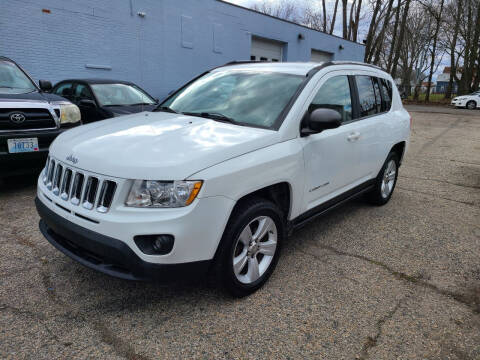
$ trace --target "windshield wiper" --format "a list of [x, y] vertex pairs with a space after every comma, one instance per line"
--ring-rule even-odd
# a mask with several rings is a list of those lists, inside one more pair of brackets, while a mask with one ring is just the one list
[[160, 111], [174, 113], [178, 113], [178, 112], [167, 106], [159, 106], [152, 110], [155, 111]]
[[182, 112], [182, 114], [191, 116], [195, 116], [207, 118], [214, 120], [216, 120], [230, 123], [239, 125], [238, 124], [238, 122], [232, 118], [231, 118], [220, 113], [212, 112]]
[[155, 105], [151, 103], [140, 102], [140, 103], [129, 104], [128, 106], [133, 106], [148, 105]]

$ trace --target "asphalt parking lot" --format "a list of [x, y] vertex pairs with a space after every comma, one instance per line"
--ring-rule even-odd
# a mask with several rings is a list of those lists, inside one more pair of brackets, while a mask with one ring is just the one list
[[175, 359], [188, 358], [211, 359], [300, 359], [480, 359], [480, 112], [412, 106], [413, 126], [411, 147], [401, 168], [399, 181], [391, 202], [383, 207], [373, 207], [360, 200], [352, 202], [317, 220], [293, 235], [285, 246], [277, 269], [265, 287], [251, 296], [243, 299], [233, 299], [209, 284], [160, 286], [155, 284], [129, 282], [111, 278], [83, 267], [69, 259], [49, 245], [38, 231], [38, 217], [34, 207], [35, 178], [15, 179], [0, 184], [0, 359], [79, 359], [92, 358], [115, 359]]

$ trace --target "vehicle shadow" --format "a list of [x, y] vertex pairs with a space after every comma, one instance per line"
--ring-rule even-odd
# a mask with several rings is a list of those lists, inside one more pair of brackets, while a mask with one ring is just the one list
[[35, 190], [36, 185], [38, 177], [38, 173], [34, 173], [26, 175], [20, 176], [15, 176], [4, 178], [0, 178], [0, 194], [8, 194], [24, 190]]
[[[235, 299], [222, 289], [212, 276], [189, 281], [161, 283], [155, 282], [130, 281], [113, 278], [84, 267], [66, 258], [60, 266], [51, 264], [56, 268], [50, 270], [66, 280], [70, 278], [70, 296], [78, 301], [83, 311], [87, 313], [91, 311], [98, 312], [112, 313], [118, 311], [140, 311], [175, 302], [185, 305], [185, 311], [189, 310], [187, 304], [195, 303], [196, 305], [205, 309], [211, 309], [211, 306], [219, 306], [247, 299]], [[288, 238], [283, 247], [283, 256], [293, 256], [294, 252], [298, 255], [298, 250], [306, 252], [313, 234], [320, 235], [330, 227], [340, 223], [347, 217], [351, 217], [356, 212], [361, 211], [368, 205], [360, 199], [345, 204], [333, 211], [313, 221], [294, 233]], [[259, 291], [269, 291], [267, 287]], [[82, 294], [90, 294], [89, 296], [82, 296]]]

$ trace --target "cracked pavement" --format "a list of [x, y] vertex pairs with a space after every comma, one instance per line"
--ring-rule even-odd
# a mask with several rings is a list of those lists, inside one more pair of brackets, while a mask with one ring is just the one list
[[413, 119], [412, 143], [400, 172], [398, 184], [391, 202], [383, 207], [372, 207], [360, 199], [343, 206], [294, 233], [285, 245], [277, 269], [265, 287], [248, 298], [232, 299], [208, 283], [161, 285], [118, 280], [82, 267], [53, 248], [38, 232], [38, 217], [34, 208], [35, 178], [15, 179], [0, 184], [0, 359], [174, 359], [187, 358], [210, 359], [293, 359], [304, 358], [329, 359], [480, 359], [480, 112], [415, 106], [410, 108]]

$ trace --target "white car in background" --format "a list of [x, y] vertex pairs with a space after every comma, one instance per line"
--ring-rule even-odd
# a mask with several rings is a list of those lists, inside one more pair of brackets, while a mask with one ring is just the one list
[[376, 67], [360, 63], [330, 62], [326, 63], [236, 63], [214, 69], [202, 75], [175, 92], [154, 110], [89, 124], [62, 134], [52, 144], [47, 165], [38, 181], [37, 209], [41, 217], [40, 230], [52, 245], [81, 264], [104, 273], [126, 279], [156, 279], [171, 280], [183, 274], [189, 278], [210, 272], [236, 296], [248, 295], [262, 286], [274, 270], [282, 244], [291, 232], [355, 196], [365, 194], [373, 204], [382, 205], [388, 202], [394, 190], [401, 161], [408, 146], [411, 121], [390, 75]]
[[480, 108], [480, 91], [477, 91], [470, 94], [459, 96], [452, 99], [451, 104], [456, 107], [463, 107], [472, 110], [479, 108]]

